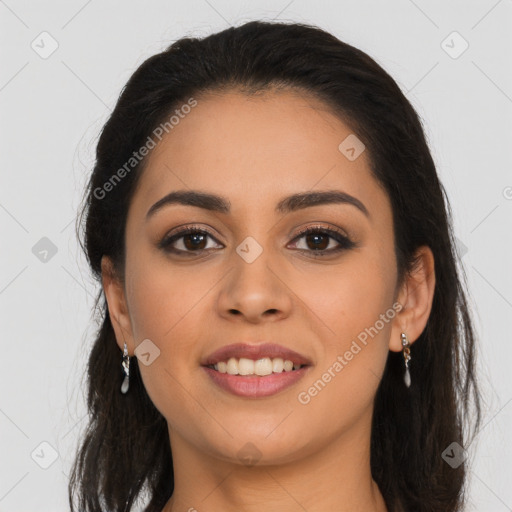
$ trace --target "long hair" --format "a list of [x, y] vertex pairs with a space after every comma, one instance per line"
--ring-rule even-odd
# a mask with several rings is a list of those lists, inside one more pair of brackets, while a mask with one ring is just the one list
[[[124, 238], [128, 206], [147, 159], [143, 158], [115, 184], [111, 178], [177, 108], [202, 93], [238, 90], [250, 95], [277, 88], [297, 88], [323, 101], [365, 144], [373, 176], [391, 199], [399, 285], [414, 266], [414, 252], [420, 245], [428, 245], [434, 253], [436, 282], [431, 313], [423, 333], [411, 347], [411, 388], [404, 388], [402, 354], [390, 352], [375, 399], [371, 438], [371, 470], [390, 511], [448, 512], [461, 510], [465, 501], [467, 464], [448, 464], [442, 454], [453, 442], [467, 448], [480, 422], [480, 400], [475, 373], [475, 336], [466, 296], [466, 278], [457, 255], [448, 197], [438, 178], [419, 117], [394, 80], [367, 54], [312, 25], [253, 21], [201, 38], [184, 37], [142, 63], [129, 79], [99, 137], [94, 165], [77, 222], [77, 234], [95, 278], [101, 283], [101, 259], [104, 254], [112, 258], [121, 281], [124, 274], [125, 249]], [[89, 422], [76, 455], [69, 481], [69, 502], [74, 512], [74, 500], [80, 512], [128, 512], [141, 497], [147, 498], [146, 512], [161, 512], [174, 490], [172, 457], [166, 421], [150, 400], [142, 382], [136, 358], [131, 358], [130, 389], [126, 396], [119, 392], [122, 380], [121, 353], [117, 344], [103, 291], [99, 291], [95, 305], [102, 318], [88, 361], [87, 381]], [[112, 184], [105, 195], [107, 181]]]

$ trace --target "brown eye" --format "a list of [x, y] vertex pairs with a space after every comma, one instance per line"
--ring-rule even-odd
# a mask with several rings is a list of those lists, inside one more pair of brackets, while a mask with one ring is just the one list
[[177, 254], [194, 253], [201, 253], [201, 252], [215, 247], [208, 246], [208, 238], [215, 240], [211, 234], [205, 230], [188, 228], [170, 236], [166, 236], [159, 244], [160, 248], [168, 252]]
[[327, 249], [332, 238], [328, 235], [321, 233], [309, 233], [311, 234], [304, 235], [306, 243], [309, 249], [314, 250], [318, 250]]
[[206, 235], [203, 233], [190, 233], [192, 234], [187, 234], [183, 236], [183, 244], [187, 250], [193, 250], [197, 249], [201, 250], [207, 247], [205, 243], [208, 235]]
[[305, 247], [295, 247], [299, 250], [312, 253], [316, 256], [322, 256], [339, 252], [345, 249], [349, 249], [357, 245], [345, 235], [337, 231], [321, 227], [310, 227], [301, 232], [293, 241], [304, 239], [305, 243]]

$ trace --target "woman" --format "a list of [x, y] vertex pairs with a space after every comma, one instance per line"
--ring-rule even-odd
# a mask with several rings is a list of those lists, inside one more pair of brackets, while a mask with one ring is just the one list
[[[466, 426], [480, 422], [479, 398], [474, 372], [474, 335], [456, 255], [448, 200], [438, 177], [417, 114], [391, 77], [368, 55], [314, 26], [254, 21], [201, 39], [184, 38], [144, 62], [129, 80], [101, 134], [80, 225], [84, 228], [83, 246], [94, 275], [101, 281], [102, 322], [88, 362], [89, 428], [77, 455], [69, 487], [72, 511], [127, 511], [145, 497], [147, 512], [206, 511], [459, 511], [464, 505]], [[468, 415], [471, 398], [477, 407], [474, 419]]]

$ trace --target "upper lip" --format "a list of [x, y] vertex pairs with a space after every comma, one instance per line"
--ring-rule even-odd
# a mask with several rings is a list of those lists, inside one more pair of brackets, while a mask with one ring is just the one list
[[241, 358], [258, 359], [266, 357], [273, 358], [282, 358], [285, 360], [291, 360], [294, 364], [311, 365], [311, 361], [306, 357], [296, 352], [281, 345], [273, 343], [257, 343], [253, 344], [241, 343], [235, 343], [220, 348], [204, 358], [200, 365], [204, 366], [213, 365], [221, 361], [226, 361], [230, 358]]

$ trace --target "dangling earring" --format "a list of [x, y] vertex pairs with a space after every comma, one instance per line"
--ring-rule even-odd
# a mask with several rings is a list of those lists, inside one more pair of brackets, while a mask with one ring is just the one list
[[128, 352], [126, 342], [124, 344], [123, 359], [121, 364], [125, 375], [121, 388], [121, 393], [126, 394], [129, 388], [129, 371], [130, 357], [128, 356]]
[[411, 378], [409, 368], [409, 360], [411, 359], [410, 352], [410, 344], [407, 336], [405, 333], [401, 333], [401, 338], [403, 349], [403, 353], [405, 364], [405, 369], [404, 380], [405, 384], [409, 389], [411, 382]]

